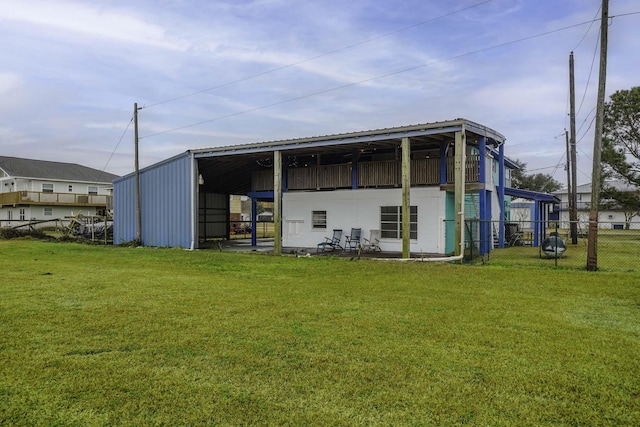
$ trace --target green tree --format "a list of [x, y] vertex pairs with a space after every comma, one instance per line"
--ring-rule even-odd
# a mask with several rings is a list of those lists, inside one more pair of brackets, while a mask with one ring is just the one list
[[635, 186], [640, 186], [640, 87], [635, 87], [629, 90], [620, 90], [611, 95], [611, 102], [605, 103], [604, 118], [602, 155], [603, 169], [606, 177], [614, 178]]
[[[633, 187], [640, 188], [640, 87], [634, 87], [629, 90], [620, 90], [611, 95], [610, 102], [605, 103], [602, 144], [602, 155], [603, 177], [623, 182]], [[621, 191], [605, 183], [602, 187], [601, 198], [603, 207], [621, 209], [625, 215], [626, 228], [629, 228], [631, 220], [634, 216], [640, 215], [640, 197], [638, 191]]]
[[630, 191], [621, 191], [611, 186], [607, 186], [606, 184], [602, 187], [600, 207], [606, 210], [619, 209], [624, 213], [625, 219], [625, 229], [629, 229], [631, 224], [632, 219], [636, 216], [640, 215], [640, 198], [638, 192]]
[[526, 174], [526, 163], [516, 159], [515, 162], [519, 168], [512, 171], [511, 187], [514, 188], [546, 193], [550, 193], [558, 190], [562, 187], [561, 183], [555, 180], [551, 175], [539, 173], [535, 174]]

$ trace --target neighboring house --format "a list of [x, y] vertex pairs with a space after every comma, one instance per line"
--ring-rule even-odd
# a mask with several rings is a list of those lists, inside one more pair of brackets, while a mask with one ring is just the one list
[[[598, 227], [604, 229], [622, 229], [626, 228], [627, 219], [623, 210], [619, 208], [613, 207], [605, 209], [601, 207], [598, 212]], [[577, 217], [581, 227], [587, 229], [591, 204], [591, 193], [592, 187], [590, 183], [577, 186], [576, 198], [577, 200]], [[561, 199], [559, 218], [561, 224], [569, 224], [569, 212], [568, 193], [566, 188], [553, 193]], [[618, 181], [606, 181], [603, 186], [612, 187], [620, 191], [628, 191], [640, 194], [640, 189]], [[640, 229], [640, 216], [635, 215], [629, 219], [629, 229]]]
[[105, 215], [112, 207], [112, 181], [119, 176], [76, 164], [0, 156], [0, 226], [13, 226], [33, 220], [52, 220], [73, 217], [80, 212], [84, 215]]
[[[275, 233], [274, 250], [278, 253], [282, 246], [314, 248], [336, 229], [343, 229], [346, 236], [352, 228], [362, 228], [362, 237], [368, 237], [371, 230], [381, 230], [381, 248], [386, 251], [461, 255], [462, 239], [480, 244], [482, 253], [488, 252], [493, 245], [493, 237], [501, 246], [504, 238], [503, 227], [492, 226], [491, 220], [503, 225], [509, 207], [510, 193], [510, 170], [518, 166], [504, 157], [504, 136], [487, 127], [461, 118], [450, 121], [289, 140], [191, 150], [139, 171], [142, 195], [139, 230], [136, 217], [135, 174], [130, 174], [114, 181], [114, 244], [135, 240], [139, 234], [144, 245], [197, 248], [199, 243], [211, 237], [228, 237], [229, 229], [209, 222], [203, 213], [214, 209], [230, 212], [228, 194], [247, 195], [252, 200], [253, 241], [255, 245], [256, 203], [272, 201]], [[403, 206], [409, 206], [408, 230], [403, 233]], [[465, 219], [475, 220], [475, 226], [464, 226], [462, 212]], [[529, 191], [522, 196], [537, 196]]]

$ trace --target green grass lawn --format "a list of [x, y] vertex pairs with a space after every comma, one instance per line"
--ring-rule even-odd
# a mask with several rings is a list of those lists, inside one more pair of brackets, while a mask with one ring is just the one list
[[206, 251], [108, 247], [26, 240], [0, 241], [0, 425], [84, 426], [141, 425], [365, 425], [369, 426], [476, 425], [504, 426], [547, 425], [591, 426], [606, 425], [640, 426], [640, 275], [632, 273], [570, 271], [536, 266], [512, 267], [497, 262], [488, 266], [387, 262], [320, 257], [302, 258]]
[[[514, 267], [539, 268], [556, 267], [563, 269], [578, 269], [585, 270], [587, 261], [587, 238], [580, 238], [575, 246], [567, 238], [567, 249], [564, 255], [557, 260], [540, 254], [540, 247], [524, 246], [517, 246], [493, 250], [486, 261], [492, 264]], [[598, 271], [611, 272], [635, 272], [640, 273], [640, 230], [600, 230], [597, 242], [598, 253], [597, 260]]]

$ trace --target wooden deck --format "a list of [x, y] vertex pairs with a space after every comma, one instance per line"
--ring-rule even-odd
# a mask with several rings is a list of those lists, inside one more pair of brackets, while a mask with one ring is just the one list
[[0, 193], [0, 207], [4, 206], [31, 205], [41, 205], [54, 206], [58, 205], [75, 206], [88, 206], [105, 207], [112, 206], [112, 196], [108, 195], [94, 195], [71, 193], [47, 193], [32, 191], [19, 191], [15, 192]]
[[[312, 190], [352, 188], [353, 184], [353, 163], [343, 163], [339, 164], [312, 166], [301, 168], [287, 168], [286, 173], [287, 190]], [[401, 160], [387, 160], [385, 161], [363, 162], [357, 164], [357, 188], [385, 188], [401, 186]], [[411, 174], [410, 181], [412, 186], [433, 185], [440, 185], [440, 158], [412, 159], [410, 169]], [[254, 191], [273, 191], [273, 169], [264, 169], [253, 173], [253, 185]], [[479, 179], [479, 156], [468, 156], [466, 164], [467, 183], [477, 183]], [[446, 179], [446, 184], [454, 183], [454, 158], [447, 158]]]

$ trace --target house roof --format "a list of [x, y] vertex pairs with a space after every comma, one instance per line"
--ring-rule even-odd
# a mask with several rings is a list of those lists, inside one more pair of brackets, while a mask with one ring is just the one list
[[441, 139], [441, 135], [455, 132], [463, 128], [470, 133], [487, 138], [487, 144], [497, 146], [505, 142], [505, 136], [488, 127], [463, 118], [459, 118], [454, 120], [410, 125], [397, 127], [311, 137], [244, 144], [190, 150], [198, 158], [214, 156], [268, 152], [276, 150], [294, 150], [299, 151], [305, 148], [316, 150], [320, 147], [348, 146], [358, 143], [373, 143], [398, 139], [403, 137], [426, 138], [431, 138], [435, 141]]
[[454, 142], [456, 133], [465, 130], [468, 145], [478, 145], [480, 137], [485, 137], [488, 148], [494, 149], [505, 142], [505, 137], [496, 131], [485, 126], [465, 119], [460, 118], [454, 120], [410, 125], [397, 127], [311, 137], [191, 150], [187, 152], [197, 160], [199, 172], [203, 175], [209, 192], [227, 192], [231, 194], [245, 194], [252, 189], [251, 173], [264, 168], [265, 160], [269, 160], [274, 151], [282, 151], [285, 162], [315, 162], [321, 157], [325, 165], [334, 162], [349, 161], [355, 151], [362, 157], [386, 154], [390, 156], [397, 150], [403, 138], [411, 138], [411, 151], [435, 150], [444, 145]]
[[[638, 187], [633, 186], [621, 181], [605, 181], [603, 187], [611, 187], [619, 191], [640, 191]], [[577, 194], [590, 194], [592, 190], [592, 186], [590, 182], [586, 184], [576, 186]], [[568, 192], [566, 188], [554, 192], [554, 194], [561, 195], [566, 195]]]
[[[194, 158], [197, 162], [198, 173], [202, 175], [205, 183], [203, 188], [212, 193], [247, 194], [252, 191], [252, 174], [271, 167], [274, 151], [282, 151], [284, 164], [331, 164], [351, 161], [355, 154], [360, 159], [375, 156], [387, 156], [392, 158], [397, 152], [403, 138], [411, 138], [411, 152], [424, 152], [437, 150], [441, 147], [455, 142], [456, 133], [464, 130], [468, 145], [478, 145], [481, 137], [486, 138], [487, 149], [492, 153], [505, 142], [505, 137], [493, 129], [466, 119], [460, 118], [452, 120], [338, 134], [224, 146], [196, 149], [192, 149], [166, 160], [142, 169], [140, 173], [145, 173], [162, 165], [173, 162], [188, 156]], [[120, 179], [124, 180], [134, 177], [133, 172]], [[505, 164], [509, 167], [513, 164], [505, 160]]]
[[29, 159], [13, 157], [0, 156], [0, 168], [7, 176], [17, 178], [45, 179], [99, 183], [110, 183], [119, 176], [117, 175], [80, 165], [71, 163], [49, 161]]

